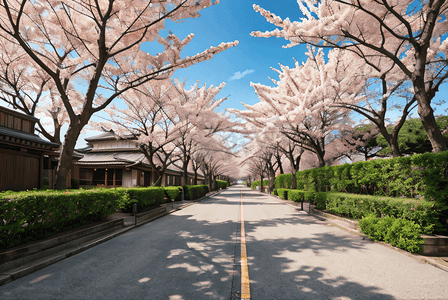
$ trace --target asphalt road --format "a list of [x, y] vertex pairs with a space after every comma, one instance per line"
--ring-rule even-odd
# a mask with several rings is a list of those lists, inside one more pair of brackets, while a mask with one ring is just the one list
[[241, 292], [241, 256], [240, 191], [242, 190], [248, 271], [251, 299], [448, 299], [448, 273], [393, 249], [364, 240], [360, 237], [337, 228], [282, 203], [276, 199], [241, 186], [235, 186], [215, 196], [140, 227], [79, 254], [0, 287], [0, 299], [167, 299], [171, 300], [190, 299], [238, 299]]

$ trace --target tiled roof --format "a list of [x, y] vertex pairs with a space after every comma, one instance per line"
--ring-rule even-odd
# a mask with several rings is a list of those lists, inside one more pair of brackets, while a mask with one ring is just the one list
[[0, 126], [0, 140], [1, 140], [13, 143], [21, 144], [33, 147], [46, 149], [55, 148], [59, 147], [59, 144], [50, 142], [41, 138], [34, 134], [9, 128], [8, 127]]
[[[85, 140], [89, 142], [93, 141], [104, 140], [113, 140], [117, 139], [117, 137], [112, 130], [111, 131], [105, 132], [99, 135], [98, 135], [91, 137], [85, 138]], [[129, 134], [125, 136], [125, 139], [133, 139], [134, 137], [133, 135]]]
[[138, 163], [149, 165], [148, 161], [145, 157], [143, 153], [135, 151], [131, 151], [127, 152], [104, 152], [84, 153], [84, 157], [77, 162], [77, 164], [84, 165], [90, 165], [109, 164], [126, 165]]

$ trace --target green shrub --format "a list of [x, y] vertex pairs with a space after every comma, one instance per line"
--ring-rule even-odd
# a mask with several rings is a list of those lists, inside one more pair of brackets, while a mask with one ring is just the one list
[[409, 220], [387, 216], [383, 218], [378, 218], [374, 213], [364, 217], [357, 222], [362, 232], [372, 239], [379, 241], [383, 241], [399, 248], [412, 252], [418, 252], [424, 243], [424, 239], [421, 237], [422, 231], [420, 226], [414, 222]]
[[325, 209], [326, 201], [327, 197], [327, 193], [323, 192], [317, 192], [316, 194], [315, 192], [314, 202], [312, 202], [316, 204], [316, 208], [319, 209]]
[[359, 220], [358, 221], [358, 225], [362, 232], [371, 239], [374, 240], [378, 240], [376, 237], [377, 230], [376, 228], [376, 224], [377, 224], [379, 220], [375, 214], [370, 214], [368, 215], [363, 217]]
[[216, 181], [218, 190], [219, 189], [226, 189], [228, 187], [228, 183], [227, 181], [217, 180]]
[[293, 201], [296, 202], [303, 202], [305, 200], [304, 197], [305, 192], [304, 191], [296, 190], [289, 190], [288, 193], [288, 199]]
[[195, 200], [200, 198], [206, 195], [209, 191], [208, 185], [185, 185], [184, 187], [184, 191], [185, 195], [184, 195], [186, 200]]
[[124, 189], [105, 189], [85, 190], [60, 191], [56, 191], [50, 190], [46, 191], [10, 192], [0, 193], [0, 215], [3, 223], [0, 229], [0, 248], [7, 248], [47, 237], [57, 232], [74, 228], [86, 223], [102, 219], [119, 209], [126, 207], [129, 203], [130, 199]]
[[275, 188], [291, 189], [292, 187], [292, 174], [279, 174], [275, 179]]
[[280, 198], [284, 200], [288, 199], [288, 191], [291, 191], [287, 189], [285, 189], [279, 188], [281, 189], [277, 189], [277, 193]]
[[420, 226], [411, 221], [404, 219], [396, 219], [392, 224], [384, 238], [385, 242], [402, 249], [406, 250], [410, 252], [417, 252], [420, 250], [420, 246], [424, 244], [424, 240], [421, 236], [422, 232]]
[[326, 198], [325, 202], [316, 199], [317, 209], [324, 209], [328, 212], [345, 217], [359, 219], [372, 213], [378, 216], [391, 216], [397, 218], [403, 218], [414, 222], [420, 226], [425, 234], [431, 234], [437, 231], [441, 231], [442, 225], [440, 224], [439, 217], [444, 207], [438, 204], [434, 201], [430, 201], [401, 198], [395, 198], [375, 196], [365, 195], [359, 195], [343, 193], [335, 193], [331, 192], [326, 194]]
[[386, 216], [379, 219], [375, 227], [376, 231], [374, 234], [374, 239], [380, 241], [384, 240], [389, 230], [396, 219], [390, 216]]
[[164, 187], [164, 192], [166, 197], [171, 200], [175, 200], [177, 201], [181, 200], [181, 196], [182, 186], [166, 186], [168, 187]]
[[[261, 181], [259, 180], [255, 180], [257, 181], [252, 182], [251, 188], [254, 189], [256, 189], [257, 185], [258, 186], [260, 187], [261, 185]], [[264, 187], [269, 186], [269, 180], [265, 180], [264, 179], [263, 184]]]
[[[332, 190], [341, 192], [387, 196], [392, 197], [402, 197], [419, 198], [423, 195], [426, 200], [436, 201], [444, 205], [448, 205], [448, 171], [448, 151], [440, 153], [428, 153], [415, 155], [408, 157], [400, 157], [389, 159], [380, 159], [364, 162], [359, 162], [337, 166], [332, 166], [299, 171], [296, 173], [298, 189], [310, 191], [328, 191]], [[280, 184], [285, 181], [282, 174], [282, 177], [277, 180]]]
[[316, 193], [315, 192], [307, 191], [302, 192], [304, 193], [304, 199], [305, 201], [310, 203], [314, 203]]
[[[138, 209], [139, 210], [150, 207], [156, 207], [161, 204], [165, 202], [165, 193], [163, 187], [136, 187], [134, 188], [118, 188], [115, 190], [124, 190], [128, 194], [130, 199], [136, 201]], [[131, 203], [125, 207], [123, 211], [132, 212], [132, 203]]]

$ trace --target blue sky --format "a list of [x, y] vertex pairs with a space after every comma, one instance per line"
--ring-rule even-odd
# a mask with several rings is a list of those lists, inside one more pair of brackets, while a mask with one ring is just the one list
[[[245, 0], [221, 0], [219, 4], [200, 11], [201, 16], [197, 18], [189, 18], [177, 23], [169, 20], [164, 24], [166, 28], [160, 32], [161, 36], [167, 37], [169, 30], [183, 40], [191, 32], [195, 35], [191, 42], [181, 51], [182, 57], [191, 56], [224, 42], [240, 41], [238, 45], [215, 55], [213, 59], [199, 63], [184, 69], [178, 69], [172, 78], [178, 78], [181, 82], [185, 79], [188, 87], [199, 81], [199, 85], [216, 86], [223, 82], [227, 83], [216, 98], [228, 97], [217, 110], [228, 108], [245, 109], [241, 102], [252, 104], [260, 102], [249, 82], [272, 85], [271, 80], [267, 77], [278, 78], [278, 74], [270, 69], [270, 67], [278, 68], [278, 63], [294, 66], [294, 58], [300, 61], [305, 61], [306, 46], [298, 46], [286, 49], [281, 46], [288, 44], [287, 40], [274, 38], [260, 38], [252, 37], [250, 33], [257, 30], [264, 31], [277, 28], [269, 23], [258, 13], [254, 11], [253, 4], [257, 4], [284, 18], [297, 19], [302, 16], [296, 0], [284, 0], [280, 1], [262, 0], [249, 1]], [[155, 43], [149, 43], [141, 49], [153, 54], [163, 51], [163, 47]], [[89, 131], [78, 139], [77, 148], [85, 146], [84, 137], [98, 134], [98, 132]]]
[[212, 60], [200, 63], [184, 69], [178, 69], [173, 76], [182, 80], [186, 78], [188, 86], [199, 80], [200, 84], [215, 85], [225, 81], [226, 85], [218, 96], [222, 97], [229, 96], [227, 100], [219, 107], [224, 108], [231, 108], [243, 109], [241, 102], [253, 104], [259, 101], [249, 82], [260, 83], [269, 85], [273, 84], [268, 77], [278, 78], [277, 73], [271, 70], [270, 66], [277, 68], [279, 63], [292, 66], [295, 58], [300, 61], [304, 60], [305, 46], [301, 46], [290, 49], [285, 49], [281, 47], [287, 44], [287, 40], [274, 38], [258, 38], [250, 36], [251, 32], [257, 30], [263, 31], [277, 28], [266, 21], [259, 13], [255, 12], [252, 6], [254, 3], [284, 18], [298, 19], [302, 15], [295, 0], [272, 1], [268, 0], [255, 0], [255, 2], [244, 0], [222, 0], [219, 4], [201, 11], [201, 17], [194, 19], [187, 19], [182, 23], [176, 24], [172, 22], [167, 22], [167, 27], [179, 36], [183, 37], [192, 32], [196, 36], [184, 50], [184, 55], [191, 55], [199, 52], [211, 46], [215, 46], [222, 42], [239, 41], [239, 45], [216, 55]]

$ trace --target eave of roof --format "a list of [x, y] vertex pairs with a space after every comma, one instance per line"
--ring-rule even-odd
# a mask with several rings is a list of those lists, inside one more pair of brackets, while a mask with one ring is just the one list
[[5, 142], [18, 144], [36, 148], [50, 149], [58, 148], [60, 146], [59, 144], [47, 141], [34, 134], [21, 131], [2, 126], [0, 126], [0, 140]]

